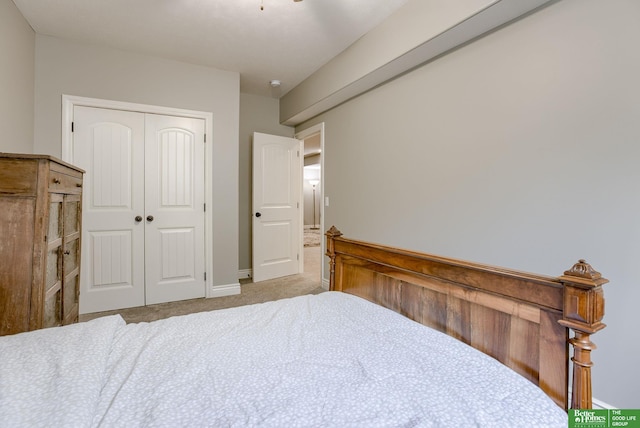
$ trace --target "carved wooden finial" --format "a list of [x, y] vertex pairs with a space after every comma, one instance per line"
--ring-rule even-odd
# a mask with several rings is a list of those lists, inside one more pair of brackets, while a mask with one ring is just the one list
[[335, 238], [333, 237], [338, 237], [343, 235], [335, 226], [331, 226], [331, 228], [324, 234], [328, 237]]
[[579, 330], [588, 333], [594, 333], [606, 326], [601, 322], [604, 316], [604, 299], [602, 285], [609, 281], [605, 278], [584, 260], [580, 260], [570, 268], [558, 279], [565, 285], [564, 302], [564, 314], [562, 324], [575, 330]]
[[592, 408], [591, 368], [593, 365], [590, 356], [591, 351], [596, 349], [596, 345], [589, 339], [591, 335], [606, 327], [602, 320], [604, 316], [604, 299], [602, 285], [609, 281], [584, 260], [580, 260], [570, 268], [558, 279], [564, 284], [564, 298], [563, 319], [559, 320], [560, 324], [573, 330], [576, 335], [568, 341], [574, 347], [573, 366], [573, 380], [571, 408], [582, 409]]
[[330, 264], [335, 256], [334, 251], [334, 239], [342, 236], [342, 232], [339, 231], [335, 226], [331, 226], [331, 227], [325, 234], [327, 240], [326, 243], [326, 254], [330, 259]]
[[335, 260], [336, 256], [335, 251], [335, 244], [334, 239], [339, 238], [342, 234], [334, 225], [325, 233], [326, 238], [327, 236], [326, 254], [329, 258], [329, 289], [333, 291], [335, 288]]
[[601, 274], [594, 269], [593, 269], [591, 265], [587, 263], [584, 259], [580, 259], [577, 263], [572, 266], [572, 268], [564, 272], [564, 276], [574, 276], [587, 279], [596, 280], [602, 278]]

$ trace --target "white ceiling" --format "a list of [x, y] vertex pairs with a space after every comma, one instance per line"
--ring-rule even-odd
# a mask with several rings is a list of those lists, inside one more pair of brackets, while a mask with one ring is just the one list
[[[36, 33], [137, 52], [241, 73], [241, 92], [278, 97], [283, 95], [394, 12], [409, 0], [306, 0], [299, 2], [288, 0], [13, 0]], [[268, 86], [271, 79], [278, 79], [283, 83], [277, 91]]]

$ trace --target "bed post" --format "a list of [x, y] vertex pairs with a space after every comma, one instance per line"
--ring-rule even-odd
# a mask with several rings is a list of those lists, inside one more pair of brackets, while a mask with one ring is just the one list
[[604, 316], [604, 299], [602, 285], [609, 282], [583, 260], [579, 260], [570, 270], [566, 271], [559, 279], [564, 286], [563, 319], [559, 320], [560, 324], [573, 330], [576, 335], [568, 341], [573, 346], [574, 354], [572, 358], [573, 368], [572, 398], [570, 408], [577, 409], [592, 409], [591, 368], [593, 364], [590, 357], [591, 351], [597, 347], [590, 339], [590, 335], [604, 328], [605, 324], [601, 322]]
[[335, 289], [335, 260], [336, 256], [335, 251], [335, 246], [334, 239], [343, 235], [335, 226], [332, 226], [325, 234], [327, 238], [326, 253], [330, 260], [329, 261], [330, 274], [329, 275], [329, 290], [334, 291]]

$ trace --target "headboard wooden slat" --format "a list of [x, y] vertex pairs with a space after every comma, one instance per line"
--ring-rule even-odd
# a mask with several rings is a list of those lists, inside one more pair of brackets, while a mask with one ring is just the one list
[[[569, 344], [575, 347], [572, 408], [591, 408], [591, 371], [590, 351], [595, 347], [588, 337], [605, 326], [601, 321], [604, 314], [604, 304], [601, 285], [608, 282], [582, 260], [559, 278], [534, 274], [347, 239], [333, 226], [327, 233], [327, 254], [330, 259], [330, 289], [357, 295], [400, 313], [416, 321], [452, 336], [497, 359], [538, 385], [560, 406], [566, 409], [568, 405]], [[576, 337], [569, 340], [568, 327], [576, 331]]]
[[[537, 275], [493, 266], [437, 256], [369, 243], [365, 246], [356, 241], [343, 239], [340, 243], [341, 253], [369, 261], [381, 266], [389, 265], [396, 269], [402, 269], [412, 273], [418, 273], [486, 290], [556, 309], [562, 308], [563, 300], [563, 285], [559, 279], [543, 275]], [[545, 287], [536, 287], [535, 292], [524, 285], [536, 283]]]

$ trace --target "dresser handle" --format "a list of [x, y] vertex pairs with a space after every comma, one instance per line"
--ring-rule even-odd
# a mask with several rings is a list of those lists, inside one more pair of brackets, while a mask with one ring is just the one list
[[76, 187], [81, 188], [82, 187], [82, 183], [76, 183]]
[[54, 184], [60, 184], [61, 181], [57, 178], [54, 178], [53, 181]]

